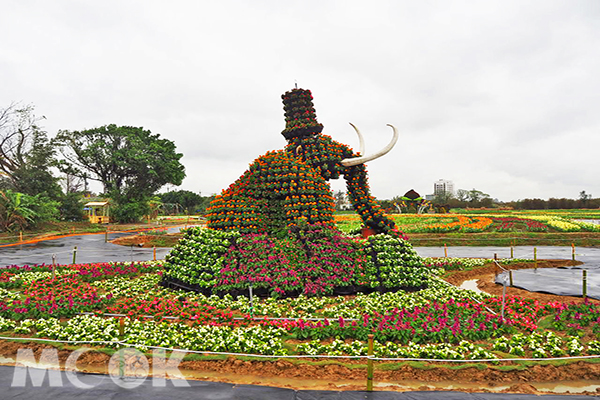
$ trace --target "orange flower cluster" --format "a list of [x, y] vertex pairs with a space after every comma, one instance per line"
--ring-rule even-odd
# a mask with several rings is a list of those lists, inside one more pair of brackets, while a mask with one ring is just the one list
[[471, 222], [470, 218], [458, 214], [458, 221], [442, 224], [434, 224], [426, 227], [427, 230], [435, 232], [442, 232], [451, 231], [459, 229], [463, 225], [467, 225]]
[[472, 232], [480, 232], [484, 230], [490, 226], [493, 222], [492, 218], [482, 217], [475, 217], [466, 224], [463, 224], [460, 228], [461, 231]]
[[333, 224], [334, 201], [328, 185], [316, 170], [285, 151], [271, 151], [254, 161], [243, 175], [227, 189], [214, 199], [207, 211], [208, 227], [221, 230], [235, 230], [245, 233], [272, 233], [295, 224], [300, 217], [310, 223], [318, 223]]
[[367, 227], [374, 229], [377, 233], [384, 233], [398, 236], [406, 239], [402, 232], [400, 232], [393, 221], [384, 215], [383, 211], [377, 203], [375, 198], [371, 196], [367, 179], [367, 173], [364, 164], [350, 167], [344, 176], [347, 182], [348, 192], [351, 201], [356, 211], [360, 216]]
[[290, 138], [286, 147], [286, 151], [302, 159], [305, 163], [310, 165], [318, 171], [322, 177], [327, 180], [339, 178], [344, 171], [344, 167], [339, 163], [342, 159], [354, 156], [352, 150], [348, 147], [333, 140], [330, 136], [319, 134], [317, 135], [310, 135]]
[[449, 223], [443, 224], [436, 224], [430, 225], [424, 228], [426, 231], [439, 232], [457, 231], [458, 230], [465, 232], [481, 232], [487, 228], [493, 223], [492, 219], [485, 217], [469, 217], [461, 215], [457, 215], [458, 220]]

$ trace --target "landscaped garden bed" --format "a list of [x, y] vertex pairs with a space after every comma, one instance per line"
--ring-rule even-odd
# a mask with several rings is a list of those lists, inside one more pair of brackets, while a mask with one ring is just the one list
[[[103, 263], [91, 265], [8, 267], [0, 271], [0, 330], [7, 340], [49, 340], [62, 345], [85, 343], [109, 354], [119, 347], [134, 347], [144, 352], [157, 349], [189, 352], [188, 361], [230, 363], [239, 369], [274, 373], [286, 377], [306, 370], [305, 366], [330, 380], [362, 376], [367, 364], [379, 362], [377, 380], [401, 376], [406, 370], [418, 376], [437, 362], [443, 363], [439, 375], [448, 377], [451, 363], [469, 363], [465, 369], [483, 371], [469, 376], [494, 383], [512, 375], [521, 365], [511, 364], [559, 357], [554, 366], [600, 356], [600, 309], [597, 302], [573, 303], [533, 299], [510, 292], [508, 297], [464, 289], [450, 283], [462, 272], [489, 268], [486, 260], [424, 259], [415, 252], [406, 234], [465, 235], [521, 233], [528, 235], [599, 231], [595, 225], [554, 216], [530, 215], [523, 217], [503, 215], [387, 215], [370, 192], [365, 163], [389, 153], [399, 138], [395, 127], [390, 144], [374, 154], [359, 153], [321, 133], [324, 126], [317, 121], [310, 91], [296, 88], [283, 95], [286, 126], [282, 133], [288, 146], [256, 158], [234, 183], [214, 197], [206, 211], [207, 228], [189, 228], [162, 262], [138, 263]], [[357, 216], [335, 216], [329, 179], [345, 178], [350, 202]], [[580, 369], [583, 378], [598, 375], [597, 363], [591, 362]], [[151, 242], [142, 238], [137, 244], [157, 243], [156, 234]], [[499, 260], [506, 265], [523, 260]], [[232, 357], [234, 361], [213, 358]]]
[[[600, 307], [597, 302], [544, 301], [541, 294], [535, 301], [510, 293], [505, 306], [505, 318], [501, 319], [502, 297], [465, 290], [449, 284], [442, 277], [454, 282], [489, 272], [490, 265], [483, 260], [425, 259], [429, 271], [426, 289], [409, 292], [404, 291], [336, 296], [311, 296], [254, 298], [210, 295], [166, 289], [159, 284], [165, 272], [161, 262], [139, 263], [107, 263], [56, 267], [53, 282], [51, 266], [7, 267], [0, 275], [0, 329], [5, 337], [37, 337], [64, 341], [93, 340], [107, 342], [98, 346], [109, 353], [120, 345], [110, 343], [120, 341], [144, 350], [157, 346], [206, 353], [200, 357], [204, 367], [211, 363], [215, 369], [233, 368], [229, 361], [202, 356], [212, 352], [254, 354], [266, 356], [342, 356], [367, 357], [367, 335], [374, 334], [374, 357], [390, 359], [488, 360], [484, 367], [471, 365], [479, 379], [502, 380], [521, 372], [523, 363], [511, 364], [500, 360], [508, 358], [540, 358], [600, 355]], [[246, 367], [285, 376], [298, 368], [312, 370], [325, 367], [331, 377], [331, 361], [340, 367], [339, 379], [344, 371], [362, 371], [367, 359], [336, 359], [308, 362], [291, 359], [280, 364], [243, 358]], [[378, 379], [398, 378], [409, 371], [414, 376], [431, 376], [431, 366], [378, 360]], [[554, 373], [572, 380], [574, 367], [564, 359], [553, 366]], [[576, 369], [589, 374], [598, 369], [598, 364], [576, 360]], [[106, 315], [124, 315], [124, 333], [119, 333], [120, 317]], [[559, 262], [543, 263], [537, 266], [556, 266]], [[5, 354], [14, 352], [13, 345], [7, 346]], [[447, 374], [436, 367], [440, 378]], [[516, 266], [522, 267], [528, 264], [521, 260]], [[392, 365], [403, 365], [400, 371]]]

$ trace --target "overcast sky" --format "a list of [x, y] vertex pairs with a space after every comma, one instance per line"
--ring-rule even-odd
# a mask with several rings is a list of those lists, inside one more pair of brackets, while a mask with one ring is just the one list
[[[257, 156], [286, 146], [281, 132], [285, 125], [280, 95], [295, 86], [312, 90], [318, 119], [325, 127], [323, 132], [357, 150], [358, 140], [348, 121], [358, 126], [365, 137], [367, 153], [377, 151], [392, 138], [388, 123], [396, 126], [402, 136], [389, 154], [368, 164], [372, 194], [383, 200], [414, 189], [422, 195], [433, 193], [433, 182], [441, 178], [453, 181], [456, 189], [477, 189], [503, 201], [531, 198], [577, 198], [582, 190], [600, 198], [600, 1], [354, 1], [278, 1], [43, 1], [4, 1], [0, 18], [0, 109], [15, 101], [34, 104], [37, 115], [45, 115], [44, 127], [52, 137], [59, 129], [80, 130], [110, 124], [140, 126], [175, 142], [188, 176], [179, 188], [207, 194], [218, 193], [237, 179]], [[334, 189], [345, 189], [342, 180], [331, 182]]]

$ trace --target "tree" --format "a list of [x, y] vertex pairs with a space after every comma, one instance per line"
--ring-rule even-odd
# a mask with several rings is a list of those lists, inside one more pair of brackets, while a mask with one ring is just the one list
[[38, 122], [46, 117], [37, 118], [34, 113], [34, 107], [30, 105], [22, 105], [18, 103], [13, 103], [4, 109], [0, 109], [0, 173], [3, 177], [3, 187], [33, 196], [38, 194], [55, 200], [61, 198], [61, 192], [57, 179], [52, 175], [50, 168], [56, 164], [54, 147], [47, 137], [46, 133], [38, 126]]
[[86, 178], [84, 177], [77, 176], [69, 172], [65, 172], [63, 177], [60, 180], [65, 194], [74, 193], [79, 193], [87, 191], [87, 185]]
[[39, 195], [54, 200], [60, 200], [62, 197], [62, 193], [59, 183], [59, 179], [54, 176], [51, 171], [51, 167], [56, 165], [55, 154], [55, 150], [53, 146], [47, 138], [45, 132], [34, 132], [31, 147], [24, 158], [24, 163], [13, 173], [14, 187], [17, 191], [34, 196]]
[[547, 207], [547, 203], [545, 200], [537, 198], [532, 199], [526, 198], [528, 199], [523, 199], [521, 202], [521, 208], [524, 209], [539, 210], [546, 209]]
[[39, 119], [33, 115], [33, 106], [29, 105], [22, 105], [19, 103], [11, 103], [6, 109], [0, 109], [0, 169], [6, 177], [12, 178], [13, 173], [24, 163], [24, 157], [29, 146], [33, 132], [38, 131], [37, 122]]
[[172, 191], [164, 193], [159, 195], [163, 203], [167, 204], [176, 205], [180, 206], [174, 208], [183, 209], [187, 215], [195, 214], [196, 210], [205, 208], [205, 203], [207, 203], [207, 200], [199, 194], [186, 190], [181, 190], [177, 191]]
[[468, 201], [473, 204], [480, 203], [482, 200], [490, 197], [489, 195], [481, 191], [475, 189], [471, 189], [473, 190], [468, 191]]
[[456, 195], [457, 200], [461, 201], [462, 202], [467, 202], [469, 199], [469, 191], [462, 189], [458, 189], [457, 192], [457, 197]]
[[26, 201], [24, 201], [24, 196], [22, 193], [14, 192], [11, 190], [7, 190], [3, 191], [0, 191], [0, 230], [7, 231], [12, 231], [17, 229], [22, 230], [27, 226], [35, 221], [36, 214], [34, 210], [29, 207]]
[[591, 194], [587, 194], [585, 190], [583, 190], [582, 192], [581, 190], [579, 197], [580, 203], [582, 208], [586, 208], [588, 205], [589, 200], [593, 199]]
[[118, 126], [113, 124], [80, 131], [59, 131], [55, 140], [65, 159], [61, 166], [64, 171], [76, 176], [101, 182], [104, 187], [104, 193], [112, 198], [116, 204], [112, 215], [120, 221], [125, 222], [137, 220], [148, 213], [148, 200], [158, 189], [167, 184], [180, 185], [185, 176], [184, 166], [179, 161], [183, 155], [177, 152], [173, 142], [140, 127]]
[[582, 191], [581, 191], [579, 196], [580, 200], [584, 201], [588, 200], [592, 198], [592, 196], [591, 194], [587, 194], [585, 190], [584, 190]]
[[155, 195], [151, 197], [148, 201], [149, 214], [148, 214], [151, 219], [156, 219], [158, 215], [160, 210], [162, 210], [163, 206], [163, 203], [160, 197]]
[[9, 231], [18, 229], [22, 230], [40, 222], [56, 219], [59, 213], [58, 208], [59, 203], [48, 199], [39, 195], [33, 196], [13, 191], [9, 189], [0, 191], [0, 230], [4, 230]]
[[333, 197], [335, 202], [335, 206], [337, 211], [341, 211], [348, 204], [346, 193], [340, 190], [336, 191], [338, 192], [333, 193]]
[[59, 209], [60, 215], [60, 219], [66, 221], [80, 221], [84, 219], [83, 205], [81, 201], [82, 197], [81, 193], [73, 192], [67, 192], [61, 199]]
[[450, 192], [443, 191], [439, 192], [434, 196], [433, 203], [438, 204], [448, 204], [453, 198], [454, 200], [454, 195]]

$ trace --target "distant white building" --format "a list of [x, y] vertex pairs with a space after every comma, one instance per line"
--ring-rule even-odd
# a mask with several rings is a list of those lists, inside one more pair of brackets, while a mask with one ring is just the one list
[[434, 182], [434, 196], [440, 195], [443, 194], [450, 194], [454, 195], [454, 185], [452, 181], [440, 179], [438, 181]]

